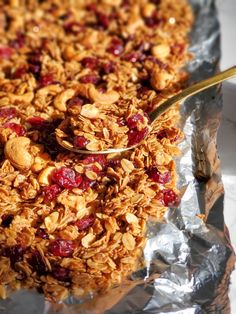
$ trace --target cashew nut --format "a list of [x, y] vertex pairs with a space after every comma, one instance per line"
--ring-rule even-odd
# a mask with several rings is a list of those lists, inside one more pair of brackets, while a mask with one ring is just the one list
[[38, 181], [40, 185], [44, 185], [45, 186], [50, 184], [51, 182], [50, 177], [52, 173], [52, 172], [57, 168], [53, 166], [49, 166], [47, 167], [41, 171], [38, 177]]
[[109, 91], [105, 93], [102, 93], [97, 90], [93, 85], [91, 85], [88, 92], [89, 98], [90, 99], [97, 103], [106, 105], [107, 104], [112, 104], [116, 102], [120, 97], [119, 93], [113, 90]]
[[168, 72], [163, 70], [159, 70], [157, 67], [156, 70], [155, 68], [151, 74], [151, 79], [150, 81], [153, 88], [157, 90], [162, 90], [166, 88], [173, 79], [173, 75], [169, 73]]
[[34, 97], [34, 93], [32, 92], [28, 92], [22, 95], [16, 95], [12, 93], [8, 93], [8, 96], [11, 102], [15, 103], [16, 102], [31, 103]]
[[58, 95], [55, 97], [54, 104], [55, 108], [61, 111], [65, 112], [67, 109], [66, 102], [70, 99], [75, 95], [75, 91], [72, 89], [68, 89], [62, 92]]
[[8, 140], [7, 142], [4, 149], [5, 154], [6, 158], [10, 161], [13, 166], [20, 170], [28, 170], [31, 166], [33, 164], [34, 160], [33, 156], [29, 153], [29, 150], [31, 143], [30, 139], [26, 137], [18, 137]]
[[81, 115], [87, 118], [91, 119], [98, 118], [99, 114], [99, 110], [95, 105], [89, 104], [85, 104], [87, 105], [82, 106], [82, 108], [80, 112]]
[[154, 56], [160, 60], [164, 60], [168, 57], [170, 53], [170, 49], [169, 45], [165, 44], [158, 44], [160, 45], [153, 46], [151, 51]]

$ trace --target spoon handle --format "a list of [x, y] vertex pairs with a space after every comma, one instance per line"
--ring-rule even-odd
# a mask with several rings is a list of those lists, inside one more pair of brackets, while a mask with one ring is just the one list
[[156, 119], [173, 105], [188, 98], [189, 97], [209, 88], [220, 83], [233, 77], [236, 76], [236, 66], [234, 66], [209, 78], [190, 86], [174, 96], [169, 99], [168, 99], [162, 104], [149, 114], [149, 116], [152, 122]]

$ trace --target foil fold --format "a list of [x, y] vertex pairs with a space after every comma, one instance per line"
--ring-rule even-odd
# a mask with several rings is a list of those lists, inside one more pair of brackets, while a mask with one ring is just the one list
[[[52, 304], [44, 300], [43, 296], [31, 291], [18, 291], [9, 298], [0, 302], [0, 314], [52, 314], [56, 313], [61, 314], [134, 314], [179, 313], [183, 314], [200, 313], [229, 313], [230, 307], [228, 296], [229, 280], [235, 261], [235, 257], [224, 221], [223, 213], [224, 191], [221, 179], [220, 164], [217, 153], [216, 140], [222, 109], [222, 96], [220, 87], [214, 87], [193, 97], [182, 105], [182, 125], [186, 138], [180, 145], [183, 154], [180, 159], [176, 159], [179, 175], [179, 187], [182, 193], [181, 203], [179, 209], [169, 209], [165, 216], [165, 223], [149, 223], [148, 230], [148, 238], [144, 251], [145, 267], [131, 275], [131, 277], [120, 286], [113, 289], [104, 295], [91, 295], [84, 299], [79, 300], [72, 297], [59, 304]], [[214, 0], [190, 0], [197, 18], [191, 36], [191, 50], [195, 56], [188, 68], [190, 75], [190, 84], [205, 78], [217, 72], [220, 58], [220, 29]], [[206, 224], [199, 218], [198, 214], [206, 214]]]

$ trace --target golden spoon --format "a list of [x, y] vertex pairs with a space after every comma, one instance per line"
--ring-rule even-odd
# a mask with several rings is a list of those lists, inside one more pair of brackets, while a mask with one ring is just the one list
[[[172, 97], [168, 99], [153, 111], [149, 115], [152, 124], [157, 118], [165, 112], [172, 106], [200, 92], [220, 83], [233, 77], [236, 76], [236, 65], [207, 79], [201, 81], [185, 89], [179, 93]], [[78, 149], [74, 148], [72, 144], [70, 144], [62, 139], [56, 135], [57, 142], [64, 148], [71, 151], [83, 154], [99, 154], [120, 153], [132, 149], [140, 145], [143, 141], [148, 135], [148, 133], [145, 138], [140, 141], [140, 143], [124, 148], [115, 148], [99, 151], [92, 151], [84, 149]]]

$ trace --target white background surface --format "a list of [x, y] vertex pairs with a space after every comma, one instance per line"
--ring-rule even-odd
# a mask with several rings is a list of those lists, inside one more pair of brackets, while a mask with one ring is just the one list
[[[231, 239], [235, 249], [236, 249], [236, 78], [223, 84], [223, 91], [224, 105], [222, 121], [218, 136], [219, 154], [221, 159], [222, 167], [223, 179], [225, 190], [225, 220], [230, 232]], [[225, 69], [236, 64], [236, 0], [217, 0], [222, 33], [222, 51], [221, 70]], [[236, 314], [236, 271], [234, 271], [232, 275], [230, 292], [231, 306], [231, 314]]]

